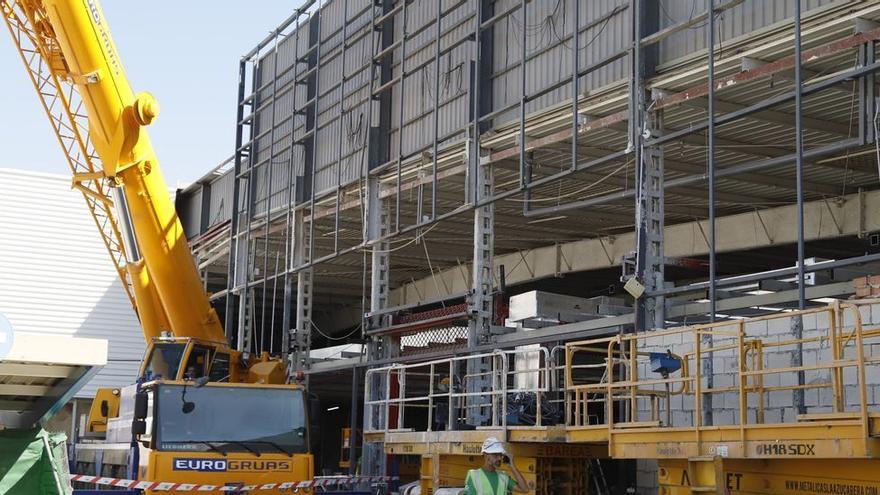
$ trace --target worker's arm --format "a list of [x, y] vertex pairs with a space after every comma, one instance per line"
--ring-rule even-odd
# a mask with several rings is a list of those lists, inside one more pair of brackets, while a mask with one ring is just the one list
[[517, 468], [514, 462], [514, 457], [510, 454], [508, 454], [509, 462], [512, 471], [513, 477], [512, 481], [516, 481], [516, 485], [511, 487], [512, 491], [519, 493], [526, 493], [530, 491], [529, 485], [528, 484], [523, 476]]

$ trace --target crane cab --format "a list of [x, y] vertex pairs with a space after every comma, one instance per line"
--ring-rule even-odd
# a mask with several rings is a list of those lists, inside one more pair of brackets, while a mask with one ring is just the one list
[[187, 337], [169, 337], [154, 338], [149, 344], [139, 375], [140, 381], [169, 380], [193, 380], [206, 376], [210, 382], [239, 382], [239, 353], [230, 349], [224, 344]]
[[203, 377], [213, 383], [221, 382], [261, 384], [283, 384], [287, 382], [287, 373], [283, 362], [277, 358], [272, 358], [265, 352], [245, 362], [241, 352], [231, 349], [226, 344], [196, 338], [163, 336], [151, 340], [139, 374], [139, 381], [144, 382], [158, 380], [195, 380]]
[[[201, 379], [213, 383], [283, 384], [287, 382], [284, 366], [280, 360], [271, 358], [265, 353], [249, 363], [244, 362], [240, 353], [223, 344], [190, 337], [178, 337], [165, 336], [152, 339], [148, 346], [138, 377], [138, 382], [173, 381], [183, 382]], [[121, 395], [120, 389], [99, 389], [89, 412], [85, 432], [90, 435], [102, 436], [106, 433], [109, 421], [119, 415]]]
[[299, 385], [259, 385], [244, 383], [225, 383], [158, 379], [140, 384], [134, 398], [132, 425], [144, 425], [131, 430], [131, 436], [140, 445], [138, 479], [157, 480], [178, 483], [197, 483], [223, 486], [277, 484], [310, 480], [313, 473], [313, 458], [309, 451], [309, 405], [304, 389]]

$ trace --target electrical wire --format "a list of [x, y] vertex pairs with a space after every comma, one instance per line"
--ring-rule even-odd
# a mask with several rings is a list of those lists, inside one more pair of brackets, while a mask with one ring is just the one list
[[[850, 117], [848, 127], [847, 137], [852, 137], [852, 132], [854, 124], [855, 112], [857, 81], [853, 79], [852, 86], [852, 94], [850, 108]], [[847, 148], [844, 164], [844, 171], [842, 179], [841, 197], [846, 195], [847, 178], [849, 174], [850, 154], [849, 148]], [[858, 61], [858, 54], [856, 57], [856, 64]], [[878, 167], [880, 167], [880, 160], [878, 160]], [[876, 126], [876, 115], [875, 117], [875, 128]]]
[[878, 181], [880, 181], [880, 139], [878, 139], [878, 135], [880, 135], [880, 106], [876, 106], [875, 115], [873, 120], [874, 130], [874, 140], [877, 160], [878, 172]]
[[613, 170], [604, 176], [589, 184], [580, 189], [561, 195], [550, 198], [536, 198], [530, 199], [506, 198], [506, 200], [515, 202], [528, 203], [551, 202], [558, 201], [562, 199], [581, 194], [594, 187], [602, 183], [617, 173], [622, 169], [629, 166], [634, 161], [630, 159]]
[[[580, 51], [585, 50], [591, 46], [605, 30], [613, 18], [626, 8], [622, 5], [618, 5], [607, 13], [598, 30], [588, 42], [582, 46], [577, 46]], [[559, 44], [570, 50], [574, 49], [563, 38], [558, 31], [557, 25], [555, 20], [550, 22], [550, 29]], [[565, 33], [565, 14], [563, 10], [562, 18], [563, 36]], [[595, 27], [595, 24], [586, 28], [591, 29]], [[580, 27], [578, 27], [578, 31], [580, 31]]]
[[[694, 17], [696, 12], [696, 8], [697, 0], [693, 0], [690, 13], [687, 21], [679, 21], [673, 18], [668, 11], [664, 5], [664, 0], [658, 0], [657, 2], [660, 9], [664, 16], [674, 25], [680, 24], [683, 22], [690, 22]], [[698, 26], [692, 26], [691, 29], [694, 29], [699, 27], [703, 27], [704, 23]]]
[[[421, 238], [428, 234], [432, 230], [439, 224], [439, 222], [432, 225], [406, 242], [406, 244], [399, 246], [386, 250], [377, 250], [368, 248], [364, 248], [364, 251], [368, 252], [389, 253], [397, 251], [403, 249], [416, 242]], [[399, 241], [403, 243], [403, 240]]]
[[[429, 269], [431, 273], [432, 280], [438, 295], [442, 294], [439, 287], [430, 257], [427, 247], [427, 242], [422, 242], [422, 246], [423, 246], [426, 259]], [[445, 308], [446, 306], [445, 301], [441, 301], [441, 305]]]
[[313, 329], [317, 331], [318, 334], [327, 339], [333, 341], [345, 340], [355, 334], [355, 333], [360, 331], [362, 324], [358, 324], [350, 333], [344, 336], [340, 337], [333, 337], [323, 332], [314, 322], [315, 321], [310, 321], [310, 324]]
[[[696, 6], [697, 0], [694, 0], [692, 6], [688, 19], [685, 21], [678, 21], [671, 16], [664, 5], [664, 0], [658, 0], [658, 4], [663, 15], [674, 25], [692, 21], [696, 14]], [[708, 21], [705, 20], [695, 25], [687, 27], [687, 29], [694, 30], [704, 28]], [[724, 11], [719, 11], [715, 16], [716, 19], [722, 18]], [[720, 24], [718, 27], [719, 33], [722, 32]], [[723, 42], [723, 38], [719, 42], [719, 46]]]

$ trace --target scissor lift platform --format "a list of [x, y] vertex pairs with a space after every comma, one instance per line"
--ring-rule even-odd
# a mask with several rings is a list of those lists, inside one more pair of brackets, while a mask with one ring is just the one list
[[[755, 318], [571, 342], [557, 349], [528, 348], [375, 369], [367, 377], [384, 385], [382, 395], [365, 397], [368, 424], [365, 441], [383, 442], [386, 454], [422, 456], [423, 482], [438, 487], [458, 482], [465, 468], [478, 462], [480, 443], [491, 435], [507, 442], [527, 480], [536, 482], [535, 493], [549, 493], [540, 489], [541, 471], [557, 469], [549, 460], [618, 459], [658, 461], [659, 493], [880, 493], [880, 413], [868, 377], [880, 377], [880, 330], [861, 321], [880, 300], [854, 302]], [[711, 397], [730, 414], [728, 424], [707, 424], [703, 412], [710, 409]], [[798, 409], [791, 397], [801, 391], [815, 391], [820, 400]], [[660, 377], [650, 374], [660, 352], [679, 366], [664, 367]], [[793, 356], [792, 350], [811, 356], [809, 362], [780, 363], [779, 356]], [[796, 338], [781, 330], [789, 329], [797, 318], [804, 329]], [[722, 363], [721, 370], [706, 372], [706, 359]], [[465, 422], [476, 416], [482, 427]], [[477, 378], [482, 378], [483, 389], [473, 386]], [[812, 379], [799, 382], [797, 374], [804, 374]], [[521, 414], [531, 406], [533, 414]]]

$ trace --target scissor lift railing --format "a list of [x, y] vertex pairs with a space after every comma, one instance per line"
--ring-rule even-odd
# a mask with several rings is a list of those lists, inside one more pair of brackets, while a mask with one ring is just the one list
[[556, 394], [563, 368], [554, 361], [561, 356], [561, 346], [552, 353], [542, 346], [529, 346], [515, 349], [436, 360], [422, 363], [390, 366], [369, 370], [366, 375], [364, 442], [383, 442], [385, 452], [392, 455], [419, 456], [422, 494], [443, 487], [462, 487], [468, 470], [479, 465], [480, 444], [490, 436], [505, 440], [527, 482], [539, 494], [583, 493], [589, 483], [600, 487], [604, 478], [591, 476], [591, 465], [599, 466], [597, 459], [607, 457], [607, 450], [593, 446], [566, 446], [565, 427], [561, 420], [562, 398]]
[[[646, 428], [659, 431], [688, 432], [698, 444], [703, 431], [730, 428], [740, 430], [740, 439], [745, 439], [747, 428], [846, 420], [858, 421], [866, 441], [872, 437], [872, 409], [880, 409], [880, 404], [872, 403], [867, 376], [869, 370], [880, 374], [880, 328], [866, 328], [858, 308], [880, 305], [880, 300], [845, 302], [808, 310], [784, 312], [759, 317], [572, 342], [549, 351], [544, 347], [524, 348], [371, 369], [367, 373], [367, 385], [378, 380], [381, 386], [367, 388], [365, 394], [366, 433], [402, 431], [457, 431], [476, 429], [539, 428], [561, 424], [573, 431], [590, 431], [589, 438], [609, 443], [613, 432], [634, 432]], [[535, 414], [510, 426], [508, 404], [517, 393], [533, 396]], [[648, 376], [646, 372], [651, 355], [660, 352], [681, 363], [681, 369], [664, 376]], [[779, 396], [799, 391], [822, 391], [806, 410], [797, 412], [794, 404], [777, 406]], [[707, 424], [703, 418], [710, 396], [715, 399], [714, 411], [736, 412], [731, 421]], [[466, 425], [467, 409], [487, 410], [489, 420], [483, 424]], [[799, 365], [777, 365], [781, 358], [795, 351], [811, 358]], [[800, 338], [788, 337], [786, 329], [796, 317], [807, 323]], [[547, 405], [564, 409], [564, 419], [547, 420]], [[484, 371], [466, 374], [470, 361], [484, 362]], [[710, 374], [706, 372], [707, 359], [724, 363]], [[803, 383], [796, 382], [799, 372], [815, 377]], [[518, 361], [531, 363], [525, 367], [511, 364]], [[443, 418], [439, 418], [437, 405], [442, 405]], [[486, 384], [482, 389], [473, 387], [476, 382]], [[559, 351], [563, 351], [563, 363], [558, 363]], [[792, 413], [778, 416], [780, 408]], [[706, 344], [706, 336], [712, 336], [713, 344]], [[685, 412], [690, 421], [680, 420]], [[712, 375], [715, 385], [707, 386]]]
[[[496, 351], [489, 353], [455, 357], [413, 364], [397, 365], [371, 369], [366, 372], [365, 409], [366, 434], [397, 431], [446, 431], [483, 429], [504, 429], [508, 427], [508, 400], [511, 394], [533, 394], [536, 410], [541, 411], [550, 388], [551, 378], [550, 353], [545, 347]], [[468, 409], [488, 410], [486, 424], [468, 425], [466, 421]], [[514, 366], [517, 359], [538, 364], [536, 368]], [[474, 361], [482, 365], [470, 368], [484, 370], [470, 373], [465, 372]], [[534, 426], [542, 426], [542, 414], [535, 414]], [[442, 411], [443, 417], [438, 417], [438, 411]]]
[[[374, 369], [367, 372], [365, 441], [384, 442], [386, 454], [421, 455], [423, 488], [459, 483], [464, 469], [478, 462], [479, 445], [487, 436], [500, 436], [516, 453], [521, 469], [570, 467], [589, 470], [601, 458], [658, 460], [659, 493], [669, 495], [691, 494], [697, 492], [778, 494], [825, 486], [856, 487], [866, 493], [880, 493], [876, 475], [880, 467], [880, 384], [868, 379], [880, 375], [880, 329], [863, 324], [862, 314], [878, 314], [880, 300], [838, 302], [822, 308], [784, 312], [760, 317], [572, 342], [549, 351], [543, 347], [503, 351]], [[510, 421], [508, 404], [519, 394], [533, 394], [536, 407], [532, 421]], [[653, 352], [680, 363], [652, 376], [648, 366]], [[465, 423], [469, 408], [487, 409], [489, 420], [479, 425]], [[798, 391], [813, 395], [800, 411], [792, 397]], [[548, 419], [543, 408], [550, 403], [565, 413]], [[482, 371], [469, 376], [466, 370], [478, 369], [469, 359], [483, 363]], [[446, 420], [436, 423], [438, 404], [448, 404], [448, 409], [439, 408]], [[476, 391], [469, 383], [482, 380], [488, 387]], [[528, 481], [538, 483], [537, 471], [526, 471]], [[802, 322], [800, 336], [791, 330], [797, 318]], [[715, 424], [704, 421], [704, 411], [711, 411]], [[797, 353], [804, 362], [788, 362]]]
[[[573, 342], [566, 344], [565, 393], [569, 441], [606, 442], [612, 456], [624, 458], [684, 458], [717, 454], [736, 458], [773, 457], [784, 447], [768, 447], [766, 443], [811, 439], [810, 456], [874, 457], [880, 454], [877, 437], [880, 423], [875, 423], [872, 410], [878, 406], [870, 398], [866, 375], [880, 366], [880, 330], [864, 327], [859, 309], [879, 301], [834, 303], [826, 307], [774, 314], [761, 317]], [[641, 376], [651, 351], [663, 352], [663, 342], [676, 341], [679, 335], [682, 343], [669, 346], [681, 352], [681, 369], [666, 376]], [[575, 373], [579, 355], [601, 356], [605, 370], [602, 382], [578, 383]], [[770, 396], [812, 390], [825, 391], [816, 396], [829, 399], [799, 409], [796, 403], [768, 404]], [[725, 424], [707, 424], [703, 414], [710, 397], [723, 405], [714, 408], [734, 413]], [[783, 329], [796, 318], [817, 320], [797, 339], [782, 331], [767, 334], [769, 328]], [[684, 411], [692, 413], [690, 424], [672, 424], [672, 397], [681, 396]], [[707, 373], [706, 362], [724, 353], [731, 356], [733, 367]], [[799, 364], [769, 365], [794, 352], [805, 351], [815, 359]], [[587, 422], [585, 411], [598, 406], [603, 410], [599, 421]], [[707, 386], [708, 377], [732, 379], [733, 385]], [[827, 374], [827, 379], [797, 381], [798, 374]], [[768, 409], [784, 411], [779, 416], [769, 417]], [[659, 411], [662, 403], [666, 409], [665, 421]], [[846, 396], [855, 393], [858, 399]]]

